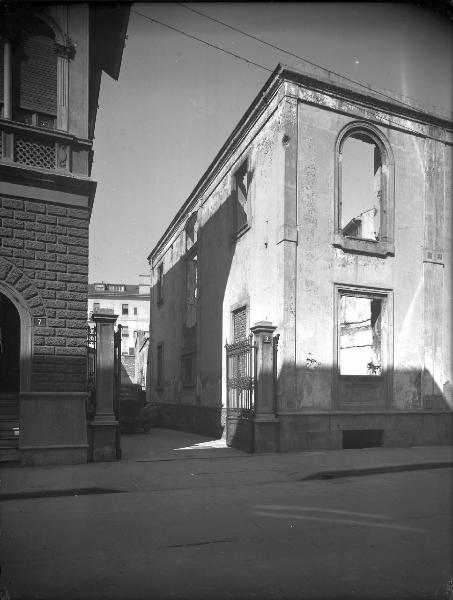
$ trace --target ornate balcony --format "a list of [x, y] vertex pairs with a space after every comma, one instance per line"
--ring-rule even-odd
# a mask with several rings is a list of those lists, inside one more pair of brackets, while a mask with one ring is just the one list
[[91, 166], [92, 143], [89, 139], [78, 138], [66, 132], [39, 127], [6, 119], [0, 119], [0, 160], [3, 165], [10, 165], [45, 172], [51, 171], [63, 175], [74, 175], [80, 177], [89, 177]]

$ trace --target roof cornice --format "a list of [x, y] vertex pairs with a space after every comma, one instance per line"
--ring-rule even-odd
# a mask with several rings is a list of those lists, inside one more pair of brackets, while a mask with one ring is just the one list
[[232, 151], [245, 136], [265, 110], [279, 89], [285, 82], [294, 83], [313, 91], [317, 91], [373, 108], [394, 116], [411, 120], [425, 126], [453, 130], [453, 115], [437, 107], [425, 105], [414, 100], [383, 89], [375, 88], [338, 75], [320, 67], [308, 66], [301, 69], [279, 63], [251, 104], [196, 185], [148, 256], [149, 263], [173, 235], [180, 224], [182, 216], [190, 212], [204, 191], [209, 185]]

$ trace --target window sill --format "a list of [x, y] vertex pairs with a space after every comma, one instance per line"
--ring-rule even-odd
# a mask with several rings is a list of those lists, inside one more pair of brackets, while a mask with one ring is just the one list
[[236, 240], [243, 236], [251, 227], [249, 224], [246, 224], [240, 228], [234, 235], [234, 239], [236, 239]]
[[384, 257], [395, 254], [394, 245], [392, 242], [383, 241], [379, 241], [348, 237], [342, 236], [344, 235], [337, 233], [333, 237], [333, 246], [341, 248], [345, 252], [365, 254]]
[[384, 380], [384, 375], [352, 375], [340, 374], [339, 377], [343, 382], [352, 382], [365, 385], [368, 384], [372, 384], [376, 382], [380, 382]]

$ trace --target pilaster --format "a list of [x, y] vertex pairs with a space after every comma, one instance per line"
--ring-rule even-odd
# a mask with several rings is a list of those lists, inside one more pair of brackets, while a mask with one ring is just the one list
[[274, 378], [274, 351], [273, 336], [276, 326], [269, 322], [261, 321], [250, 328], [253, 334], [256, 348], [256, 376], [254, 431], [255, 435], [255, 452], [277, 452], [279, 447], [279, 421], [275, 415]]
[[93, 313], [92, 318], [96, 325], [96, 409], [95, 416], [91, 424], [92, 457], [93, 461], [112, 461], [117, 459], [117, 429], [119, 425], [114, 413], [114, 325], [118, 315], [103, 313]]

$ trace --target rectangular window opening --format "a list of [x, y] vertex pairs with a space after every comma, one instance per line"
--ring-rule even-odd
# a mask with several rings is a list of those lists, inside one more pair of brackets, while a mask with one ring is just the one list
[[157, 345], [156, 352], [156, 384], [157, 388], [163, 388], [163, 358], [164, 360], [163, 351], [163, 343]]
[[233, 341], [238, 341], [247, 338], [247, 306], [244, 306], [233, 311], [232, 315], [233, 335]]
[[129, 313], [129, 309], [128, 304], [122, 304], [122, 315], [123, 315], [127, 316]]
[[250, 184], [250, 175], [248, 171], [248, 162], [246, 159], [234, 174], [235, 190], [235, 207], [236, 231], [238, 232], [245, 228], [249, 224], [250, 218], [250, 200], [249, 196]]
[[163, 300], [163, 263], [162, 263], [158, 266], [157, 271], [157, 288], [156, 293], [157, 299], [157, 303], [161, 303]]
[[196, 358], [194, 354], [190, 354], [182, 357], [182, 382], [184, 386], [191, 386], [195, 385], [195, 372]]
[[382, 376], [382, 319], [383, 299], [376, 297], [367, 297], [342, 294], [340, 298], [339, 333], [339, 367], [341, 375], [370, 376]]

